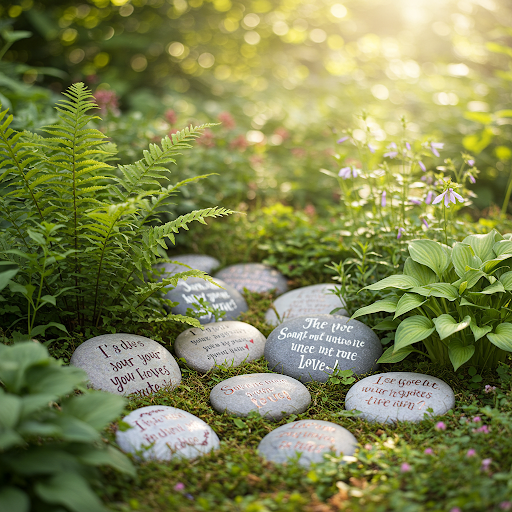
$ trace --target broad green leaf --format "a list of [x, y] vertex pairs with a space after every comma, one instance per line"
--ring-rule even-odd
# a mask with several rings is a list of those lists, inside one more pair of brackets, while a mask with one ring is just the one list
[[419, 315], [409, 317], [402, 321], [396, 331], [394, 347], [394, 353], [407, 346], [423, 340], [431, 335], [435, 330], [435, 326], [429, 318]]
[[421, 287], [416, 287], [410, 290], [411, 293], [415, 293], [427, 297], [431, 296], [436, 297], [445, 298], [451, 301], [453, 301], [460, 297], [456, 287], [448, 283], [435, 283], [433, 284]]
[[448, 352], [450, 360], [451, 361], [455, 371], [472, 357], [475, 351], [475, 347], [473, 344], [465, 346], [463, 345], [462, 341], [458, 339], [453, 339], [450, 343], [448, 347]]
[[47, 324], [43, 325], [39, 325], [33, 328], [30, 334], [33, 337], [40, 335], [44, 335], [46, 330], [50, 328], [51, 327], [55, 327], [62, 331], [67, 333], [67, 328], [62, 324], [55, 322], [50, 322]]
[[476, 324], [476, 321], [472, 317], [470, 324], [470, 328], [475, 338], [475, 341], [478, 341], [480, 339], [492, 330], [492, 327], [488, 326], [480, 327]]
[[440, 279], [442, 275], [449, 267], [450, 263], [450, 258], [445, 249], [437, 242], [430, 240], [414, 240], [408, 243], [408, 247], [411, 258], [418, 263], [426, 266], [434, 271]]
[[[15, 265], [11, 262], [5, 262], [5, 265], [0, 265], [0, 291], [4, 289], [8, 285], [10, 280], [16, 275], [19, 269], [17, 268], [13, 268]], [[3, 264], [4, 262], [0, 262]]]
[[25, 440], [21, 436], [18, 432], [13, 429], [3, 429], [0, 432], [0, 451], [5, 451], [10, 448], [17, 446], [22, 446], [26, 444]]
[[464, 117], [469, 120], [473, 121], [486, 125], [491, 123], [493, 119], [491, 115], [491, 114], [484, 112], [479, 112], [467, 111], [464, 113]]
[[387, 317], [387, 318], [380, 322], [372, 328], [375, 330], [385, 331], [389, 330], [393, 331], [396, 330], [399, 324], [400, 324], [400, 320], [394, 320], [390, 317]]
[[467, 267], [474, 267], [474, 259], [475, 255], [473, 250], [469, 244], [461, 243], [455, 243], [452, 249], [452, 260], [456, 274], [461, 278], [465, 275], [467, 271]]
[[491, 307], [487, 306], [482, 306], [475, 304], [471, 302], [465, 298], [462, 298], [460, 302], [460, 305], [463, 306], [475, 307], [481, 309], [488, 309]]
[[505, 290], [503, 284], [499, 281], [497, 281], [492, 284], [488, 286], [480, 292], [479, 293], [487, 295], [490, 295], [496, 293], [501, 293], [505, 292]]
[[[14, 459], [9, 464], [15, 472], [21, 475], [31, 476], [32, 475], [51, 475], [56, 473], [65, 472], [71, 469], [75, 469], [77, 465], [75, 458], [72, 454], [66, 452], [64, 446], [60, 450], [56, 445], [51, 446], [32, 446], [31, 449], [21, 453]], [[88, 449], [94, 449], [89, 446]]]
[[134, 467], [129, 458], [117, 449], [111, 446], [106, 446], [105, 449], [94, 449], [89, 446], [81, 446], [79, 451], [74, 450], [73, 453], [82, 463], [95, 466], [109, 466], [119, 471], [134, 477], [137, 475]]
[[427, 301], [420, 296], [410, 293], [405, 293], [400, 299], [397, 304], [394, 319], [410, 311], [419, 307]]
[[488, 333], [487, 337], [495, 346], [509, 352], [512, 352], [512, 323], [504, 323], [497, 325], [495, 333]]
[[405, 262], [404, 267], [404, 274], [413, 277], [418, 280], [421, 286], [438, 282], [438, 279], [436, 275], [430, 268], [415, 261], [410, 257], [408, 257]]
[[10, 486], [9, 487], [5, 486], [0, 489], [0, 510], [3, 512], [29, 512], [30, 508], [30, 500], [27, 494], [18, 488]]
[[388, 288], [404, 289], [404, 290], [412, 288], [419, 285], [418, 280], [410, 276], [404, 275], [392, 275], [385, 278], [378, 282], [363, 288], [376, 291]]
[[470, 289], [474, 287], [479, 281], [483, 277], [488, 276], [480, 270], [471, 269], [466, 272], [466, 274], [457, 281], [452, 283], [453, 286], [458, 287], [464, 282], [467, 282], [466, 289]]
[[36, 393], [43, 389], [45, 393], [52, 393], [57, 397], [72, 393], [75, 388], [87, 380], [87, 375], [83, 370], [73, 366], [61, 367], [57, 372], [53, 366], [38, 366], [30, 369], [25, 376], [25, 384], [32, 393]]
[[493, 246], [493, 250], [496, 254], [496, 256], [500, 256], [503, 254], [511, 254], [512, 256], [512, 241], [504, 239], [495, 243]]
[[467, 281], [463, 281], [460, 285], [458, 291], [459, 295], [462, 295], [467, 288], [468, 283]]
[[505, 266], [504, 262], [512, 258], [512, 254], [505, 253], [495, 258], [487, 261], [481, 266], [481, 270], [482, 270], [486, 273], [490, 273], [497, 268]]
[[22, 402], [19, 396], [6, 393], [0, 387], [0, 406], [1, 410], [0, 417], [0, 425], [4, 427], [11, 428], [15, 427], [19, 419], [22, 407]]
[[512, 291], [512, 270], [501, 275], [499, 279], [503, 286], [506, 291]]
[[493, 259], [495, 256], [493, 249], [495, 242], [495, 230], [491, 230], [488, 234], [482, 234], [470, 235], [463, 240], [463, 243], [469, 244], [472, 248], [476, 256], [478, 256], [484, 263], [488, 260]]
[[395, 312], [398, 301], [398, 296], [393, 296], [391, 297], [387, 297], [372, 304], [368, 306], [363, 307], [359, 309], [353, 314], [351, 318], [353, 319], [363, 315], [379, 312]]
[[461, 322], [457, 322], [450, 314], [444, 314], [433, 320], [436, 329], [439, 335], [441, 340], [442, 340], [453, 334], [462, 330], [469, 326], [471, 319], [469, 315], [465, 316]]
[[413, 347], [408, 346], [401, 349], [395, 352], [394, 351], [394, 347], [389, 347], [383, 354], [377, 362], [378, 363], [394, 363], [402, 361], [404, 359], [414, 350]]

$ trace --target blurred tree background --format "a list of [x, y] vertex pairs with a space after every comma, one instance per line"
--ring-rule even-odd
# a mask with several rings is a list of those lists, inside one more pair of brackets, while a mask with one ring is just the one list
[[401, 134], [400, 116], [405, 115], [409, 122], [407, 137], [445, 142], [446, 157], [470, 151], [482, 172], [476, 185], [478, 209], [502, 203], [511, 169], [512, 77], [512, 4], [507, 0], [240, 0], [51, 0], [5, 0], [0, 8], [3, 37], [9, 39], [9, 30], [31, 31], [32, 37], [16, 41], [4, 54], [0, 71], [0, 92], [20, 119], [31, 121], [26, 90], [38, 91], [43, 104], [46, 90], [60, 92], [73, 81], [85, 81], [103, 100], [105, 122], [124, 115], [127, 122], [116, 121], [117, 143], [137, 149], [137, 141], [162, 135], [189, 122], [222, 121], [224, 126], [212, 129], [201, 142], [205, 151], [187, 163], [189, 173], [229, 171], [216, 189], [198, 188], [200, 193], [216, 201], [228, 195], [237, 201], [257, 201], [273, 196], [302, 207], [332, 201], [332, 181], [318, 172], [321, 167], [333, 169], [336, 134], [352, 126], [355, 138], [365, 138], [356, 115], [366, 110], [372, 135], [380, 150]]

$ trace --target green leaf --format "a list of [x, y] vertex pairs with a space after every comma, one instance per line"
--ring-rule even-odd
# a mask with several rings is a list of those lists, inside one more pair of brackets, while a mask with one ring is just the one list
[[435, 272], [438, 277], [441, 278], [442, 274], [447, 270], [450, 264], [450, 258], [445, 249], [437, 242], [430, 240], [414, 240], [408, 243], [408, 247], [411, 258], [418, 263], [426, 266]]
[[397, 328], [401, 321], [397, 320], [393, 320], [392, 317], [387, 317], [387, 318], [380, 322], [372, 328], [374, 329], [372, 330], [378, 330], [385, 331], [389, 330], [393, 331]]
[[378, 282], [363, 288], [376, 291], [388, 288], [409, 289], [419, 285], [418, 280], [410, 276], [404, 275], [392, 275], [385, 278]]
[[33, 328], [30, 334], [31, 337], [39, 336], [40, 335], [44, 335], [47, 329], [51, 327], [55, 327], [62, 331], [67, 333], [68, 332], [66, 327], [62, 324], [55, 322], [50, 322], [47, 324], [43, 325], [39, 325]]
[[496, 256], [500, 256], [503, 254], [508, 254], [512, 255], [512, 241], [504, 239], [504, 240], [497, 241], [493, 246], [493, 251], [495, 252]]
[[453, 366], [455, 371], [472, 357], [475, 351], [475, 345], [470, 345], [464, 346], [461, 340], [457, 339], [453, 339], [450, 343], [448, 347], [448, 354]]
[[135, 478], [136, 474], [135, 468], [129, 458], [117, 449], [111, 446], [106, 446], [105, 449], [94, 449], [89, 446], [80, 446], [80, 450], [74, 450], [73, 453], [83, 464], [95, 466], [109, 466], [117, 470]]
[[438, 279], [435, 273], [431, 269], [426, 266], [416, 262], [410, 257], [408, 257], [405, 262], [404, 267], [404, 274], [413, 277], [418, 280], [421, 286], [430, 284], [438, 282]]
[[456, 274], [461, 278], [465, 275], [467, 271], [467, 267], [476, 268], [480, 267], [481, 261], [477, 264], [476, 264], [474, 251], [469, 244], [461, 243], [459, 242], [453, 245], [452, 252], [452, 260]]
[[501, 293], [505, 292], [505, 289], [503, 285], [500, 281], [497, 281], [492, 284], [488, 286], [480, 292], [474, 292], [476, 293], [480, 293], [486, 295], [490, 295], [496, 293]]
[[363, 307], [359, 309], [352, 315], [352, 319], [368, 314], [379, 312], [394, 312], [396, 308], [398, 301], [398, 296], [390, 296], [376, 302], [368, 306]]
[[1, 387], [0, 389], [0, 425], [4, 427], [11, 428], [15, 427], [19, 419], [22, 408], [22, 402], [20, 397], [10, 394], [5, 393]]
[[470, 289], [474, 287], [479, 281], [482, 277], [486, 277], [488, 275], [480, 270], [471, 269], [467, 271], [465, 275], [457, 281], [451, 284], [456, 287], [460, 287], [464, 281], [466, 284], [466, 289]]
[[488, 306], [482, 306], [475, 304], [471, 302], [465, 298], [462, 298], [460, 302], [461, 307], [462, 306], [475, 307], [481, 309], [490, 309], [490, 307]]
[[434, 284], [413, 288], [411, 292], [427, 297], [432, 296], [434, 297], [445, 298], [451, 301], [456, 300], [459, 296], [458, 291], [456, 287], [450, 284], [446, 283], [434, 283]]
[[481, 267], [482, 270], [486, 273], [490, 273], [497, 268], [505, 266], [503, 264], [503, 263], [508, 260], [512, 258], [512, 254], [505, 253], [503, 254], [502, 254], [496, 258], [486, 261]]
[[470, 324], [470, 328], [473, 333], [476, 342], [492, 330], [492, 327], [488, 326], [480, 327], [476, 324], [476, 321], [472, 317]]
[[30, 500], [27, 494], [18, 488], [10, 486], [3, 486], [0, 490], [0, 512], [29, 512], [30, 508]]
[[245, 422], [238, 418], [234, 418], [233, 421], [236, 426], [241, 429], [245, 429], [246, 427], [246, 426]]
[[[16, 275], [19, 270], [18, 268], [12, 268], [13, 264], [10, 262], [5, 262], [9, 265], [4, 265], [0, 266], [0, 291], [4, 289], [8, 285], [10, 280]], [[0, 264], [5, 263], [4, 262], [0, 262]]]
[[435, 330], [435, 326], [429, 318], [419, 315], [409, 317], [402, 321], [396, 331], [394, 347], [394, 353], [407, 346], [423, 340], [431, 335]]
[[512, 352], [512, 323], [502, 323], [497, 326], [494, 333], [488, 333], [487, 337], [494, 345], [503, 350], [510, 352]]
[[478, 256], [484, 263], [488, 260], [493, 259], [495, 256], [493, 249], [495, 242], [495, 237], [496, 231], [492, 230], [487, 234], [482, 234], [470, 235], [466, 237], [462, 242], [471, 246], [476, 256]]
[[415, 294], [409, 293], [405, 293], [400, 299], [397, 304], [394, 319], [410, 311], [419, 307], [427, 301], [424, 299], [420, 296]]
[[394, 363], [399, 362], [406, 358], [410, 353], [414, 351], [413, 347], [408, 346], [401, 349], [395, 352], [394, 351], [394, 347], [390, 347], [385, 351], [377, 362], [377, 363], [381, 364], [390, 363]]
[[492, 121], [492, 117], [489, 113], [483, 112], [479, 112], [467, 111], [463, 114], [466, 119], [470, 120], [486, 125], [491, 123]]
[[468, 314], [461, 322], [457, 322], [450, 314], [444, 314], [433, 320], [436, 329], [439, 335], [441, 340], [446, 338], [451, 335], [464, 329], [470, 325], [471, 318]]
[[504, 288], [504, 290], [508, 291], [512, 291], [512, 271], [510, 271], [503, 274], [499, 277], [499, 282], [501, 282]]

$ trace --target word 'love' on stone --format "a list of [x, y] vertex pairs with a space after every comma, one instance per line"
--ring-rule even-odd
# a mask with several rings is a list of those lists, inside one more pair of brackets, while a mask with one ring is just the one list
[[262, 356], [266, 340], [265, 336], [256, 328], [246, 323], [237, 321], [225, 321], [221, 323], [212, 323], [204, 325], [204, 330], [197, 328], [190, 328], [179, 335], [176, 339], [174, 347], [177, 356], [184, 359], [191, 368], [204, 373], [208, 371], [216, 365], [231, 366], [235, 367], [246, 361], [251, 361]]
[[182, 458], [191, 459], [205, 454], [219, 447], [219, 438], [209, 425], [195, 416], [183, 410], [167, 406], [148, 406], [134, 410], [122, 420], [132, 428], [123, 431], [118, 430], [116, 434], [116, 441], [123, 452], [135, 454], [139, 459], [166, 461], [176, 458]]
[[363, 374], [374, 370], [378, 367], [377, 362], [382, 353], [382, 347], [379, 339], [371, 329], [360, 322], [343, 316], [325, 315], [303, 316], [288, 320], [272, 331], [267, 340], [265, 347], [264, 355], [269, 364], [269, 368], [275, 371], [283, 373], [304, 382], [314, 381], [326, 382], [335, 369], [342, 370], [351, 370], [356, 374]]
[[[424, 419], [424, 414], [435, 416], [444, 414], [455, 406], [455, 398], [451, 387], [442, 380], [428, 375], [409, 372], [390, 372], [374, 375], [363, 379], [352, 386], [346, 395], [345, 406], [347, 410], [355, 409], [362, 412], [360, 417], [372, 422], [389, 423], [399, 421], [405, 421], [418, 422]], [[427, 412], [430, 407], [434, 413]]]
[[298, 414], [304, 412], [311, 402], [311, 395], [305, 386], [293, 378], [279, 374], [271, 373], [256, 373], [236, 376], [221, 382], [212, 389], [210, 396], [210, 401], [214, 409], [219, 412], [225, 412], [238, 416], [246, 416], [252, 411], [258, 411], [260, 415], [275, 422], [291, 414]]
[[350, 456], [354, 453], [357, 446], [357, 440], [348, 430], [334, 423], [318, 420], [299, 420], [279, 427], [268, 434], [263, 438], [258, 447], [258, 452], [268, 460], [277, 463], [284, 463], [300, 454], [299, 464], [307, 467], [312, 463], [322, 462], [324, 453], [334, 452], [338, 455]]
[[182, 263], [192, 268], [193, 269], [200, 270], [209, 274], [220, 265], [220, 261], [210, 255], [186, 254], [185, 255], [173, 256], [171, 258], [178, 263], [166, 263], [162, 264], [166, 274], [171, 275], [189, 270], [186, 266], [178, 264]]
[[262, 264], [254, 263], [240, 264], [229, 266], [216, 273], [215, 277], [221, 279], [242, 293], [245, 287], [250, 291], [261, 293], [276, 289], [278, 295], [288, 291], [287, 279], [277, 270]]
[[171, 353], [157, 342], [146, 337], [130, 334], [118, 333], [98, 336], [90, 339], [81, 344], [72, 355], [70, 363], [86, 371], [92, 387], [120, 395], [138, 394], [142, 396], [148, 395], [164, 387], [175, 387], [181, 382], [181, 372]]
[[[274, 302], [274, 306], [275, 310], [271, 308], [266, 313], [265, 317], [268, 324], [273, 325], [277, 325], [279, 321], [275, 311], [277, 312], [281, 321], [301, 316], [313, 316], [323, 314], [329, 314], [336, 308], [344, 307], [345, 304], [335, 295], [330, 292], [337, 287], [333, 284], [317, 284], [292, 290], [278, 297]], [[347, 315], [346, 309], [341, 309], [334, 314], [339, 315]]]
[[[226, 312], [222, 320], [233, 320], [248, 309], [247, 303], [240, 293], [231, 286], [219, 279], [213, 279], [220, 287], [208, 281], [198, 278], [193, 277], [185, 280], [179, 280], [177, 286], [166, 294], [164, 297], [180, 304], [172, 308], [172, 313], [177, 314], [185, 315], [188, 308], [195, 309], [192, 304], [199, 304], [198, 299], [203, 299], [212, 305], [213, 309]], [[203, 324], [216, 321], [212, 313], [208, 313], [200, 316], [199, 321]]]

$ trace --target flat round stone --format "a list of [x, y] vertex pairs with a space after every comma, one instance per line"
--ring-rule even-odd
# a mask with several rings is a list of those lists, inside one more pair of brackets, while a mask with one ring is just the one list
[[205, 324], [204, 330], [197, 328], [190, 328], [180, 334], [176, 339], [174, 349], [177, 357], [184, 358], [188, 365], [197, 371], [205, 373], [216, 365], [230, 367], [237, 367], [245, 361], [251, 361], [257, 359], [263, 355], [266, 338], [258, 329], [246, 323], [238, 321], [223, 321], [223, 322]]
[[[208, 281], [198, 278], [193, 277], [185, 280], [179, 280], [177, 286], [166, 294], [164, 297], [180, 304], [172, 308], [172, 313], [177, 314], [186, 315], [187, 309], [190, 308], [194, 309], [192, 304], [198, 304], [198, 299], [201, 298], [208, 302], [214, 309], [226, 312], [222, 320], [232, 320], [236, 318], [243, 312], [247, 311], [248, 307], [246, 301], [238, 291], [228, 284], [219, 279], [213, 279], [220, 287]], [[207, 313], [200, 317], [199, 321], [203, 324], [216, 321], [212, 313]]]
[[[425, 412], [428, 416], [442, 415], [455, 406], [455, 399], [453, 391], [450, 386], [440, 379], [428, 375], [410, 372], [390, 372], [373, 375], [363, 379], [352, 386], [346, 395], [345, 406], [347, 410], [355, 409], [362, 412], [360, 417], [372, 422], [387, 423], [402, 421], [418, 422], [423, 420]], [[429, 407], [433, 412], [428, 412]]]
[[133, 427], [123, 431], [118, 430], [116, 434], [116, 441], [123, 452], [135, 454], [138, 459], [166, 461], [178, 458], [192, 459], [205, 454], [219, 447], [219, 439], [216, 433], [204, 421], [185, 411], [172, 407], [159, 405], [143, 407], [135, 410], [123, 418], [123, 422]]
[[213, 388], [210, 395], [210, 401], [214, 409], [219, 412], [225, 412], [237, 416], [246, 416], [252, 411], [258, 411], [260, 415], [272, 421], [276, 421], [291, 414], [298, 414], [304, 412], [311, 402], [311, 395], [305, 386], [295, 379], [284, 375], [272, 373], [258, 373], [236, 376], [223, 381]]
[[357, 440], [348, 430], [334, 423], [318, 420], [306, 420], [294, 421], [279, 427], [268, 434], [263, 438], [258, 447], [259, 453], [268, 460], [277, 463], [284, 463], [300, 454], [299, 464], [307, 467], [313, 462], [317, 463], [324, 461], [323, 454], [333, 452], [339, 455], [351, 456], [357, 448]]
[[[272, 308], [267, 311], [265, 316], [266, 320], [269, 325], [278, 325], [279, 321], [275, 311], [276, 310], [281, 321], [302, 316], [313, 316], [323, 314], [329, 314], [336, 308], [342, 308], [346, 305], [335, 295], [330, 292], [337, 287], [333, 284], [318, 284], [304, 287], [292, 290], [278, 297], [273, 303], [275, 310]], [[344, 308], [334, 314], [347, 316], [347, 312]]]
[[269, 364], [269, 369], [292, 377], [304, 382], [314, 381], [326, 382], [334, 369], [343, 370], [351, 370], [356, 374], [363, 374], [373, 371], [378, 367], [377, 362], [382, 353], [382, 346], [379, 339], [373, 331], [361, 322], [343, 316], [327, 315], [317, 315], [315, 316], [303, 316], [288, 320], [284, 322], [272, 331], [267, 340], [265, 347], [264, 355]]
[[259, 293], [266, 292], [275, 289], [278, 295], [284, 293], [288, 290], [287, 279], [277, 270], [262, 264], [254, 263], [240, 264], [229, 266], [216, 273], [215, 277], [221, 279], [242, 293], [245, 287], [250, 291]]
[[70, 363], [86, 371], [92, 387], [115, 394], [123, 395], [138, 394], [142, 396], [148, 395], [164, 387], [175, 387], [181, 382], [181, 372], [175, 360], [169, 351], [157, 342], [145, 337], [131, 334], [117, 333], [103, 335], [92, 338], [81, 344], [73, 353]]
[[165, 263], [161, 265], [165, 270], [165, 274], [171, 275], [189, 270], [187, 267], [179, 264], [180, 263], [187, 265], [193, 269], [204, 271], [209, 274], [216, 268], [220, 266], [220, 261], [211, 256], [198, 254], [187, 254], [183, 255], [173, 256], [170, 258], [179, 263]]

